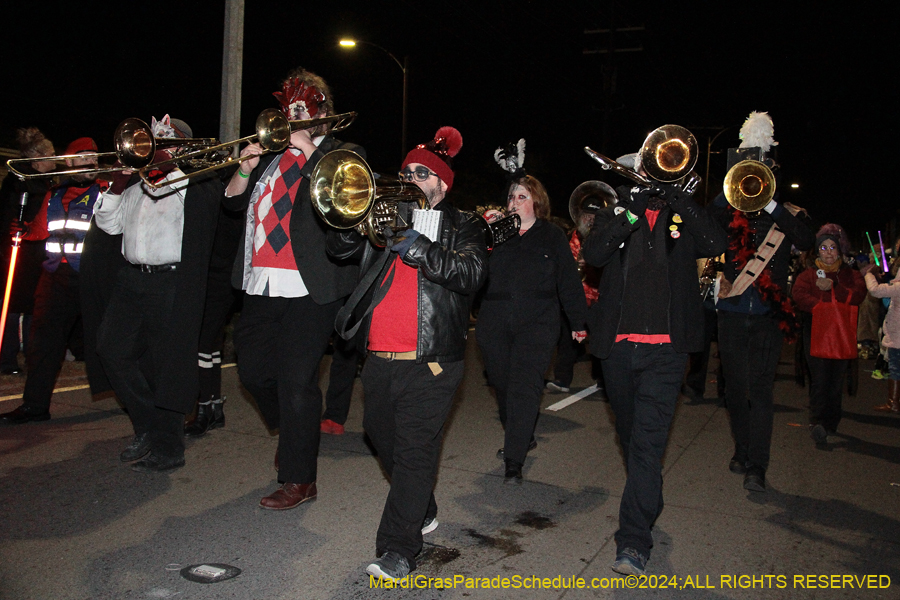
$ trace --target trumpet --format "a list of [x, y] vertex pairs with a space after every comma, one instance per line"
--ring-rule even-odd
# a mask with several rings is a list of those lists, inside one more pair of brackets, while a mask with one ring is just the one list
[[[278, 109], [265, 109], [256, 119], [256, 133], [233, 141], [182, 154], [160, 162], [143, 166], [138, 172], [145, 184], [154, 189], [166, 186], [216, 170], [236, 165], [261, 155], [248, 155], [235, 158], [230, 154], [234, 147], [242, 143], [258, 141], [264, 150], [263, 154], [284, 151], [290, 143], [291, 134], [296, 130], [312, 128], [325, 124], [332, 124], [330, 131], [334, 132], [343, 130], [350, 126], [357, 116], [356, 111], [325, 117], [291, 121]], [[190, 173], [174, 179], [162, 180], [156, 183], [150, 181], [147, 176], [151, 170], [163, 165], [174, 163], [184, 164], [193, 160], [208, 160], [211, 164]], [[227, 150], [219, 159], [214, 157]]]
[[774, 174], [764, 163], [754, 160], [744, 160], [734, 165], [727, 173], [724, 182], [723, 191], [727, 201], [733, 208], [742, 212], [756, 212], [765, 207], [772, 199], [775, 193], [776, 185]]
[[692, 193], [702, 179], [692, 171], [698, 159], [697, 141], [691, 132], [684, 127], [669, 124], [657, 128], [647, 136], [638, 154], [646, 176], [586, 147], [583, 150], [592, 158], [599, 163], [604, 170], [612, 170], [644, 187], [652, 187], [660, 183], [678, 183], [687, 193]]
[[[84, 153], [46, 157], [10, 159], [7, 163], [9, 170], [21, 180], [68, 175], [110, 173], [140, 169], [150, 164], [157, 148], [177, 147], [188, 148], [208, 147], [219, 143], [215, 138], [155, 138], [152, 134], [151, 128], [142, 120], [135, 118], [127, 118], [117, 126], [114, 135], [115, 152], [106, 152]], [[118, 161], [122, 166], [84, 167], [33, 174], [20, 171], [17, 165], [39, 161], [60, 161], [93, 158], [99, 163], [105, 159]]]

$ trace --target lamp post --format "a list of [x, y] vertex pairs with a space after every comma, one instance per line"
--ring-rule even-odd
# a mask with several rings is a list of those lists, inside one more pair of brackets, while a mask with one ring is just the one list
[[397, 65], [401, 69], [403, 76], [402, 111], [401, 144], [401, 160], [405, 156], [407, 135], [407, 107], [408, 89], [407, 85], [408, 79], [408, 57], [404, 57], [402, 64], [391, 52], [376, 44], [366, 41], [344, 38], [339, 41], [339, 45], [344, 48], [352, 48], [359, 44], [371, 46], [378, 49], [388, 55]]
[[734, 127], [733, 125], [720, 130], [715, 136], [708, 140], [705, 181], [704, 200], [709, 204], [709, 175], [710, 161], [711, 149], [716, 139], [723, 133]]

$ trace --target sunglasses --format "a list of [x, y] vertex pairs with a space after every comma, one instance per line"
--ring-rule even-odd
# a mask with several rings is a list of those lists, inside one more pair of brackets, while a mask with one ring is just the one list
[[431, 175], [437, 176], [437, 174], [426, 167], [421, 166], [413, 170], [408, 167], [398, 173], [401, 181], [408, 182], [416, 181], [421, 182], [425, 182]]

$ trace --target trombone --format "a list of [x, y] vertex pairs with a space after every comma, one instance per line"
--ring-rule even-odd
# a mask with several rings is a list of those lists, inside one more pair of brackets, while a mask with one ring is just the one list
[[699, 156], [696, 139], [690, 131], [683, 127], [669, 124], [660, 127], [651, 132], [644, 141], [639, 152], [641, 164], [648, 176], [626, 167], [588, 147], [584, 148], [585, 153], [599, 163], [604, 170], [612, 170], [644, 187], [652, 187], [658, 183], [674, 183], [683, 180], [682, 188], [690, 194], [700, 182], [700, 178], [692, 172]]
[[[135, 118], [127, 118], [119, 124], [114, 134], [114, 144], [117, 151], [111, 152], [84, 153], [44, 157], [10, 159], [7, 163], [9, 170], [21, 180], [80, 174], [110, 173], [140, 169], [150, 164], [157, 149], [167, 147], [207, 147], [219, 142], [213, 138], [154, 138], [150, 127], [142, 120]], [[72, 159], [84, 159], [95, 158], [98, 163], [105, 159], [114, 159], [120, 162], [122, 166], [92, 167], [84, 167], [44, 173], [26, 173], [19, 170], [16, 165], [48, 160], [56, 162]]]
[[[329, 131], [341, 131], [349, 127], [357, 116], [356, 111], [325, 117], [302, 120], [290, 120], [279, 110], [271, 108], [262, 111], [256, 120], [256, 133], [236, 140], [185, 153], [157, 163], [143, 165], [138, 172], [145, 184], [154, 189], [166, 186], [216, 170], [239, 164], [252, 158], [256, 158], [261, 155], [248, 155], [235, 158], [229, 153], [222, 158], [210, 158], [209, 155], [234, 147], [242, 143], [258, 140], [265, 153], [284, 151], [290, 143], [291, 134], [296, 130], [312, 128], [325, 124], [333, 124]], [[149, 181], [148, 176], [150, 170], [166, 164], [198, 160], [206, 159], [213, 164], [174, 179], [162, 180], [156, 183]]]

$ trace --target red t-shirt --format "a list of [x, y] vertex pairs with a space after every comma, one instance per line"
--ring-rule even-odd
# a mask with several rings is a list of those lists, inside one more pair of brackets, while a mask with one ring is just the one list
[[393, 271], [393, 279], [387, 294], [380, 304], [374, 309], [368, 339], [368, 349], [374, 351], [397, 352], [408, 352], [417, 350], [418, 316], [417, 296], [418, 292], [418, 270], [403, 263], [398, 255], [394, 260], [388, 272], [388, 277]]

